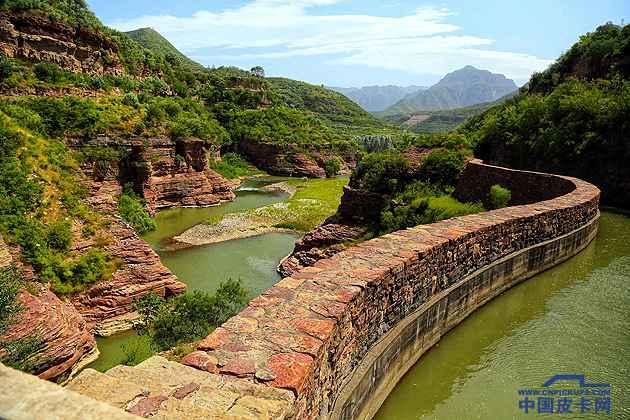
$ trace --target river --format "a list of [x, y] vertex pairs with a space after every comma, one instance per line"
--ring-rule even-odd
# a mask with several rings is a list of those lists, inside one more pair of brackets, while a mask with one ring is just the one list
[[[463, 419], [592, 418], [630, 419], [630, 217], [603, 212], [598, 237], [587, 249], [572, 259], [513, 288], [478, 310], [445, 336], [405, 375], [382, 406], [374, 419], [424, 419], [457, 420]], [[519, 406], [518, 389], [537, 388], [554, 374], [583, 373], [589, 382], [611, 383], [611, 415], [594, 414], [594, 407], [582, 414], [577, 399], [572, 402], [572, 413], [538, 414], [537, 409], [526, 414]]]
[[[180, 208], [161, 211], [156, 216], [157, 230], [142, 236], [160, 256], [163, 263], [182, 281], [187, 284], [189, 290], [200, 290], [214, 292], [220, 283], [228, 278], [240, 279], [252, 298], [277, 282], [281, 278], [275, 269], [282, 258], [291, 252], [298, 235], [290, 233], [271, 233], [255, 237], [233, 240], [220, 243], [177, 250], [169, 250], [169, 239], [187, 229], [211, 218], [243, 210], [261, 207], [286, 200], [289, 194], [277, 191], [273, 192], [262, 190], [261, 187], [288, 179], [277, 177], [258, 177], [245, 180], [236, 192], [237, 196], [235, 200], [218, 206], [203, 208]], [[121, 347], [137, 335], [133, 330], [108, 337], [97, 337], [97, 345], [102, 355], [88, 367], [101, 371], [104, 371], [122, 362], [124, 353]]]

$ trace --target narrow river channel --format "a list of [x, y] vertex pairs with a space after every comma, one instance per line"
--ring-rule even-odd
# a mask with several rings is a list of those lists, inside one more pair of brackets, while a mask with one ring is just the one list
[[[482, 307], [449, 333], [412, 368], [392, 392], [375, 418], [381, 420], [431, 419], [448, 420], [474, 419], [569, 418], [630, 419], [630, 217], [603, 212], [598, 237], [588, 248], [576, 257], [517, 286]], [[519, 406], [518, 388], [537, 388], [554, 374], [584, 374], [589, 382], [610, 383], [612, 412], [594, 414], [594, 407], [590, 406], [590, 412], [581, 413], [577, 398], [573, 402], [572, 413], [539, 414], [535, 409], [526, 414]]]
[[[288, 195], [282, 192], [261, 190], [261, 187], [288, 179], [277, 177], [258, 177], [245, 180], [237, 191], [236, 200], [218, 206], [205, 208], [183, 208], [164, 210], [156, 215], [157, 229], [143, 237], [160, 256], [163, 263], [182, 281], [187, 284], [189, 290], [200, 290], [214, 292], [220, 283], [228, 278], [240, 279], [253, 298], [277, 282], [281, 278], [275, 269], [282, 258], [291, 252], [298, 235], [290, 233], [271, 233], [255, 237], [233, 240], [220, 243], [177, 250], [169, 250], [169, 240], [189, 228], [212, 218], [243, 210], [261, 207], [286, 200]], [[101, 356], [88, 367], [103, 371], [123, 362], [124, 354], [121, 346], [137, 336], [134, 330], [103, 338], [96, 338]]]

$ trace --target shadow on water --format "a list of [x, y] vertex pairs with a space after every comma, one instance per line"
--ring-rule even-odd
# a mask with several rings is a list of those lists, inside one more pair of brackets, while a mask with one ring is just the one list
[[[576, 257], [513, 288], [481, 308], [450, 332], [407, 373], [390, 395], [375, 418], [380, 419], [460, 419], [529, 418], [518, 407], [517, 389], [540, 386], [546, 379], [557, 373], [582, 373], [594, 381], [611, 383], [613, 388], [613, 418], [630, 418], [630, 400], [627, 395], [630, 360], [630, 318], [627, 314], [630, 306], [630, 217], [605, 212], [601, 219], [599, 235], [591, 245]], [[564, 413], [562, 418], [589, 418], [579, 412], [574, 416]]]

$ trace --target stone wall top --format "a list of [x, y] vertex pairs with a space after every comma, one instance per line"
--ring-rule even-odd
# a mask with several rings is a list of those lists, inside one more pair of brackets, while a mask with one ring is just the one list
[[472, 160], [463, 175], [471, 180], [463, 180], [457, 192], [476, 201], [484, 198], [491, 185], [499, 183], [512, 189], [514, 202], [522, 205], [452, 219], [399, 231], [354, 246], [282, 280], [249, 303], [247, 308], [218, 328], [198, 345], [198, 349], [208, 353], [208, 359], [218, 361], [216, 368], [221, 374], [237, 376], [270, 386], [292, 390], [296, 395], [295, 415], [299, 418], [326, 417], [341, 386], [374, 343], [398, 322], [433, 296], [476, 270], [518, 250], [565, 234], [585, 225], [597, 216], [600, 192], [596, 187], [579, 179], [494, 167]]

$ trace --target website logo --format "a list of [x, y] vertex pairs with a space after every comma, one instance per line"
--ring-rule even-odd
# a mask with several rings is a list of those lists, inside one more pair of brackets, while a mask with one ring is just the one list
[[595, 383], [587, 382], [584, 374], [558, 374], [553, 376], [537, 388], [527, 388], [518, 390], [519, 399], [518, 408], [526, 414], [562, 414], [575, 413], [579, 414], [592, 413], [598, 413], [604, 415], [611, 414], [612, 407], [611, 394], [611, 385], [607, 383]]

